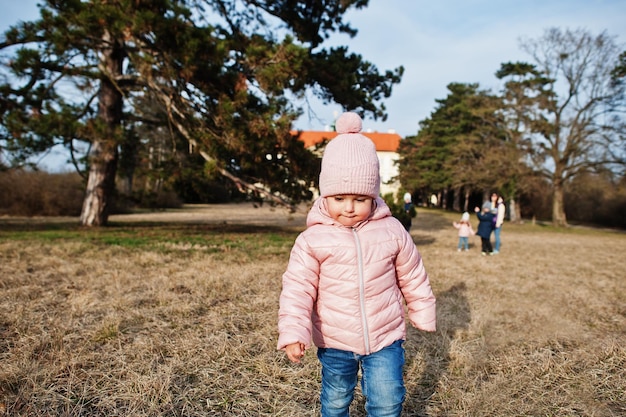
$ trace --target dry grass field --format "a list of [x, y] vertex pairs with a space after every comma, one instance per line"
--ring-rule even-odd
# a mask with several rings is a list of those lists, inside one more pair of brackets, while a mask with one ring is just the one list
[[[296, 233], [304, 227], [304, 214], [247, 206], [197, 206], [169, 212], [111, 217], [112, 226], [103, 230], [86, 230], [76, 226], [77, 219], [30, 219], [0, 218], [0, 416], [316, 416], [319, 412], [318, 395], [320, 371], [314, 351], [308, 352], [302, 365], [293, 365], [275, 348], [277, 307], [282, 275]], [[502, 254], [482, 258], [476, 237], [469, 253], [456, 253], [456, 230], [450, 225], [459, 215], [419, 209], [411, 233], [423, 256], [438, 300], [438, 332], [428, 335], [411, 328], [405, 346], [407, 351], [405, 416], [626, 416], [626, 234], [579, 228], [556, 230], [546, 226], [504, 224]], [[357, 392], [352, 416], [363, 416], [362, 399]]]

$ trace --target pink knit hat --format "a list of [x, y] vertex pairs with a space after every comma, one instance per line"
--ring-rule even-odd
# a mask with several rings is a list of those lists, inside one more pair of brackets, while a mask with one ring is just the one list
[[324, 197], [342, 194], [348, 194], [365, 195], [374, 198], [378, 198], [380, 186], [379, 163], [374, 143], [370, 139], [359, 133], [362, 128], [362, 120], [358, 114], [351, 112], [345, 112], [336, 120], [336, 130], [339, 135], [330, 141], [326, 147], [322, 160], [319, 181], [320, 195]]

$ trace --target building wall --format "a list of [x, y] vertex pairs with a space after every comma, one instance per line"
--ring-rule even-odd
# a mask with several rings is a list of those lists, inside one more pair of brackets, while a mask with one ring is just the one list
[[[395, 197], [399, 190], [400, 186], [398, 181], [391, 182], [398, 174], [398, 169], [396, 162], [399, 158], [397, 150], [401, 137], [396, 133], [391, 131], [386, 133], [372, 132], [363, 132], [363, 134], [372, 140], [376, 147], [380, 165], [381, 187], [380, 191], [381, 195], [391, 194]], [[325, 140], [331, 140], [337, 135], [336, 132], [324, 131], [305, 131], [295, 132], [294, 130], [293, 135], [298, 134], [301, 141], [303, 141], [306, 147], [313, 150], [315, 145]], [[319, 190], [312, 190], [315, 197], [319, 196]], [[318, 153], [321, 158], [323, 151], [319, 149]]]
[[400, 186], [399, 181], [394, 181], [393, 183], [389, 183], [392, 179], [398, 175], [398, 168], [395, 162], [399, 159], [399, 155], [395, 152], [378, 151], [377, 153], [380, 165], [381, 187], [380, 192], [383, 196], [390, 193], [395, 196], [399, 190]]

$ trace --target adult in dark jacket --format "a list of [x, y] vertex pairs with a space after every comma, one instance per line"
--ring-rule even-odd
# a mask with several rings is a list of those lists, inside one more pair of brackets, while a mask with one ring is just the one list
[[488, 254], [493, 255], [493, 250], [490, 239], [494, 226], [494, 215], [491, 211], [491, 202], [485, 202], [482, 206], [482, 211], [477, 206], [475, 210], [479, 223], [476, 234], [481, 237], [482, 249], [481, 254], [484, 256]]

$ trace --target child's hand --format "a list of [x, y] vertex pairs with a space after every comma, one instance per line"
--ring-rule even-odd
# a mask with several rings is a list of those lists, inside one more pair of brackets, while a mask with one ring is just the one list
[[285, 351], [290, 361], [294, 363], [300, 363], [300, 359], [304, 356], [305, 352], [305, 345], [299, 342], [285, 346]]
[[474, 211], [477, 212], [479, 212], [481, 210], [477, 207], [475, 207]]

